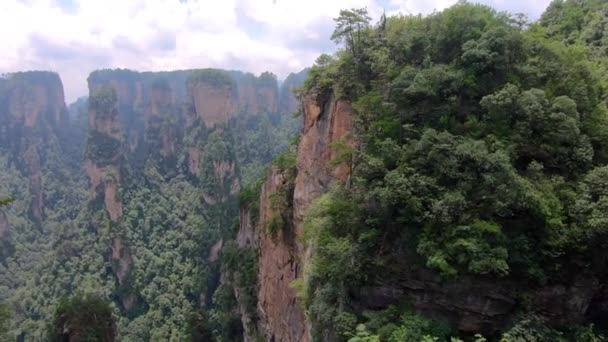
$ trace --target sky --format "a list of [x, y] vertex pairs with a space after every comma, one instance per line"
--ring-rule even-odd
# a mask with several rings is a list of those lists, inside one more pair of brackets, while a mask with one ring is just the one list
[[[52, 70], [61, 74], [67, 103], [87, 94], [86, 78], [91, 71], [103, 68], [126, 68], [142, 71], [155, 71], [211, 67], [260, 73], [269, 70], [283, 80], [290, 72], [296, 72], [312, 64], [320, 53], [335, 51], [335, 45], [329, 40], [334, 26], [333, 18], [337, 16], [340, 9], [367, 7], [373, 18], [377, 18], [385, 9], [387, 14], [427, 14], [453, 5], [458, 0], [0, 0], [0, 41], [2, 45], [0, 56], [0, 73], [31, 70]], [[476, 0], [504, 11], [527, 14], [530, 19], [536, 20], [551, 0]]]

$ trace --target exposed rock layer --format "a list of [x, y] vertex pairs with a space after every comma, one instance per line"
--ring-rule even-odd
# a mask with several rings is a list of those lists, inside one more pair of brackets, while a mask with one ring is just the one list
[[[272, 199], [278, 193], [283, 192], [288, 183], [294, 181], [286, 171], [273, 168], [264, 183], [260, 196], [259, 223], [253, 225], [250, 215], [241, 214], [241, 225], [237, 240], [242, 245], [255, 241], [259, 249], [258, 296], [258, 330], [267, 341], [311, 341], [310, 328], [292, 285], [294, 280], [302, 276], [302, 270], [307, 258], [308, 252], [301, 243], [302, 225], [303, 215], [314, 200], [327, 190], [332, 182], [346, 182], [350, 172], [350, 166], [347, 162], [334, 165], [330, 161], [335, 157], [335, 153], [331, 147], [334, 142], [343, 141], [348, 145], [353, 146], [352, 132], [352, 109], [349, 102], [337, 98], [333, 95], [323, 95], [313, 92], [303, 98], [304, 125], [298, 150], [293, 206], [288, 213], [278, 213]], [[264, 229], [277, 214], [288, 218], [286, 224], [273, 236]]]
[[68, 114], [64, 99], [63, 86], [59, 77], [56, 73], [48, 72], [26, 72], [12, 74], [0, 79], [0, 146], [8, 148], [10, 157], [18, 165], [20, 172], [29, 179], [31, 196], [30, 214], [34, 221], [40, 223], [45, 217], [45, 206], [44, 185], [42, 173], [45, 163], [43, 151], [54, 143], [52, 139], [61, 134], [61, 129], [68, 123]]

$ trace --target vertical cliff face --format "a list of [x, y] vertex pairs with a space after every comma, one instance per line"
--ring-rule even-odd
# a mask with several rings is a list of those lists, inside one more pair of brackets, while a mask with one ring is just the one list
[[[288, 172], [273, 168], [269, 174], [260, 196], [260, 213], [259, 248], [260, 252], [258, 280], [258, 314], [260, 318], [259, 330], [267, 341], [309, 341], [308, 327], [303, 310], [296, 298], [295, 290], [291, 287], [291, 283], [301, 275], [302, 256], [297, 237], [298, 233], [292, 221], [289, 220], [290, 214], [280, 212], [273, 202], [273, 197], [285, 190], [290, 181]], [[278, 215], [287, 216], [283, 227], [273, 234], [266, 229]]]
[[[85, 162], [85, 168], [89, 181], [89, 190], [92, 202], [101, 204], [110, 221], [110, 232], [111, 246], [108, 246], [109, 252], [109, 257], [112, 261], [114, 274], [116, 277], [119, 288], [129, 288], [128, 277], [133, 264], [132, 257], [119, 229], [123, 214], [123, 204], [120, 191], [122, 180], [124, 176], [125, 160], [122, 129], [119, 117], [117, 92], [113, 86], [103, 85], [101, 86], [92, 86], [89, 99], [89, 126]], [[134, 308], [137, 298], [135, 294], [130, 291], [121, 291], [119, 298], [124, 309], [128, 311]], [[98, 230], [102, 229], [100, 222], [92, 222]]]
[[197, 115], [204, 123], [206, 127], [211, 128], [219, 123], [226, 122], [235, 116], [237, 111], [236, 103], [236, 99], [234, 94], [234, 90], [231, 85], [214, 85], [204, 81], [194, 81], [189, 88], [189, 90], [195, 111]]
[[[250, 215], [241, 215], [241, 224], [237, 240], [241, 246], [253, 242], [259, 251], [258, 288], [258, 331], [267, 341], [310, 341], [310, 328], [293, 286], [293, 281], [301, 277], [310, 252], [302, 244], [302, 223], [304, 214], [314, 200], [320, 196], [334, 182], [345, 183], [350, 175], [350, 165], [348, 161], [337, 164], [330, 162], [337, 155], [332, 146], [338, 142], [353, 146], [354, 142], [351, 134], [353, 109], [348, 101], [338, 99], [332, 94], [326, 95], [312, 91], [302, 98], [302, 104], [304, 124], [298, 149], [295, 170], [284, 170], [274, 167], [268, 175], [262, 188], [259, 200], [259, 221], [253, 224]], [[281, 223], [278, 229], [269, 227], [276, 224], [278, 218]]]
[[114, 88], [103, 86], [92, 91], [89, 101], [89, 135], [87, 143], [87, 150], [85, 164], [86, 171], [89, 178], [89, 189], [92, 199], [102, 196], [104, 202], [104, 206], [111, 220], [116, 222], [122, 215], [122, 204], [119, 198], [118, 189], [120, 185], [121, 171], [124, 155], [122, 146], [123, 140], [121, 126], [118, 119], [117, 96]]
[[11, 74], [3, 81], [8, 89], [8, 120], [14, 127], [21, 126], [30, 128], [39, 126], [45, 123], [51, 124], [54, 128], [66, 123], [68, 119], [68, 115], [64, 99], [63, 87], [60, 79], [57, 74], [49, 72], [26, 72], [22, 73]]
[[279, 111], [282, 113], [293, 113], [298, 111], [299, 103], [294, 93], [304, 82], [310, 70], [306, 68], [297, 73], [290, 73], [281, 86], [280, 92], [279, 105]]
[[329, 162], [337, 158], [337, 152], [331, 144], [341, 143], [353, 147], [355, 143], [353, 133], [352, 115], [353, 111], [350, 102], [336, 98], [334, 94], [324, 95], [313, 90], [303, 97], [304, 126], [298, 150], [297, 167], [297, 176], [295, 181], [294, 200], [294, 219], [296, 226], [300, 227], [305, 213], [313, 201], [326, 191], [329, 185], [333, 182], [345, 183], [350, 175], [350, 163], [345, 162], [334, 165]]
[[176, 127], [171, 124], [171, 119], [178, 115], [172, 111], [175, 107], [175, 100], [171, 86], [167, 83], [158, 83], [152, 85], [149, 103], [144, 112], [144, 119], [146, 135], [146, 141], [152, 142], [156, 139], [160, 138], [159, 144], [159, 148], [161, 156], [167, 158], [176, 154], [178, 146]]
[[273, 114], [278, 112], [279, 93], [277, 79], [273, 73], [265, 72], [258, 76], [248, 73], [244, 74], [239, 72], [232, 72], [231, 75], [236, 82], [238, 93], [238, 112], [249, 115], [269, 114]]
[[20, 170], [29, 180], [32, 199], [30, 209], [30, 215], [39, 224], [45, 217], [44, 188], [42, 170], [46, 162], [43, 158], [47, 149], [60, 149], [56, 144], [56, 137], [61, 134], [61, 129], [68, 123], [68, 114], [64, 99], [63, 87], [59, 75], [49, 72], [27, 72], [11, 74], [0, 80], [0, 146], [6, 149], [11, 158], [18, 166]]

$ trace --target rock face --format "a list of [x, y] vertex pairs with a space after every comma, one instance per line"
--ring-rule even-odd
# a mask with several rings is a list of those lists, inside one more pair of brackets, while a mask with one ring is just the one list
[[293, 113], [299, 111], [299, 103], [295, 95], [294, 96], [294, 91], [302, 85], [307, 77], [310, 69], [307, 68], [297, 73], [290, 73], [281, 86], [279, 102], [279, 111], [282, 113]]
[[302, 102], [304, 117], [304, 125], [298, 150], [297, 163], [297, 176], [295, 181], [294, 202], [294, 219], [296, 227], [300, 228], [305, 213], [314, 200], [324, 193], [333, 181], [342, 183], [346, 182], [350, 174], [350, 163], [340, 163], [334, 166], [330, 163], [337, 155], [336, 150], [330, 146], [335, 143], [342, 143], [351, 147], [355, 147], [352, 119], [353, 110], [350, 102], [336, 98], [334, 94], [328, 95], [322, 95], [313, 90], [304, 97]]
[[[253, 222], [250, 212], [246, 208], [241, 212], [240, 229], [236, 240], [240, 246], [255, 245], [259, 250], [258, 291], [258, 318], [257, 331], [268, 341], [311, 341], [310, 328], [292, 285], [293, 281], [302, 276], [302, 271], [309, 253], [301, 243], [302, 221], [304, 213], [315, 199], [321, 195], [334, 182], [346, 182], [350, 173], [350, 165], [344, 162], [333, 167], [330, 162], [336, 153], [331, 147], [334, 142], [343, 142], [354, 147], [352, 136], [352, 107], [348, 101], [337, 99], [333, 94], [323, 95], [313, 91], [302, 99], [304, 125], [298, 150], [295, 179], [289, 170], [271, 169], [262, 188], [259, 203], [259, 222]], [[286, 223], [273, 235], [265, 228], [277, 215], [281, 215]], [[279, 205], [282, 209], [277, 208], [277, 194], [284, 193], [286, 189], [291, 189], [286, 196], [293, 197], [292, 206]]]
[[[284, 229], [280, 229], [274, 237], [264, 230], [260, 230], [259, 243], [260, 254], [258, 280], [259, 284], [258, 297], [258, 314], [260, 318], [259, 329], [267, 341], [310, 341], [305, 315], [296, 299], [295, 290], [290, 286], [293, 281], [298, 278], [300, 271], [300, 249], [297, 245], [296, 232], [289, 221]], [[262, 189], [260, 200], [260, 227], [265, 227], [275, 215], [281, 215], [272, 205], [272, 196], [282, 190], [286, 186], [288, 175], [277, 169], [272, 169]]]
[[[120, 193], [121, 180], [124, 176], [125, 160], [125, 149], [121, 124], [119, 118], [118, 103], [118, 93], [113, 86], [90, 84], [89, 111], [89, 123], [88, 136], [85, 160], [85, 170], [89, 180], [89, 190], [91, 201], [101, 203], [108, 216], [111, 226], [119, 226], [122, 220], [123, 212], [123, 205]], [[125, 241], [118, 232], [113, 231], [111, 238], [112, 244], [108, 246], [113, 272], [116, 277], [119, 288], [130, 288], [128, 278], [133, 264], [133, 260]], [[123, 307], [127, 312], [133, 309], [137, 302], [137, 296], [131, 291], [121, 291], [119, 298]], [[99, 224], [97, 221], [92, 224]]]
[[236, 115], [237, 111], [235, 94], [231, 86], [221, 85], [223, 86], [216, 86], [203, 82], [196, 82], [189, 87], [189, 92], [192, 99], [195, 111], [199, 118], [204, 122], [205, 126], [211, 128], [219, 123], [228, 121]]
[[271, 73], [264, 73], [258, 77], [251, 74], [239, 75], [235, 75], [235, 77], [238, 93], [238, 110], [242, 113], [266, 114], [277, 113], [278, 109], [278, 88], [276, 78]]
[[[198, 176], [201, 171], [200, 165], [203, 152], [198, 143], [205, 138], [203, 130], [211, 130], [220, 123], [226, 123], [240, 115], [252, 116], [266, 114], [277, 114], [279, 109], [279, 89], [277, 79], [273, 74], [266, 72], [258, 76], [237, 71], [226, 71], [213, 69], [188, 70], [165, 72], [138, 72], [117, 69], [94, 71], [89, 78], [89, 85], [91, 91], [107, 85], [116, 92], [118, 117], [121, 127], [125, 147], [128, 147], [129, 161], [132, 170], [141, 170], [148, 156], [158, 154], [162, 164], [175, 165], [178, 155], [186, 144], [186, 168], [192, 176]], [[295, 103], [295, 96], [289, 93], [285, 100]]]
[[[349, 160], [337, 165], [331, 161], [339, 156], [335, 142], [355, 149], [357, 142], [353, 130], [353, 109], [348, 101], [338, 99], [332, 94], [319, 94], [313, 90], [302, 97], [304, 123], [297, 155], [297, 166], [292, 205], [285, 214], [290, 219], [275, 237], [263, 230], [277, 213], [271, 198], [285, 186], [287, 177], [284, 171], [273, 169], [267, 177], [260, 196], [259, 224], [252, 224], [250, 217], [242, 215], [238, 240], [241, 245], [253, 240], [259, 249], [258, 296], [258, 330], [268, 341], [310, 341], [310, 327], [290, 284], [301, 276], [314, 251], [301, 244], [302, 224], [305, 213], [315, 199], [327, 191], [334, 182], [348, 185], [351, 168]], [[421, 264], [415, 250], [404, 251], [402, 247], [386, 248], [395, 252], [388, 257], [385, 268], [377, 273], [385, 275], [380, 279], [371, 280], [367, 286], [352, 290], [350, 296], [354, 311], [379, 310], [405, 302], [417, 311], [431, 317], [449, 322], [453, 328], [468, 334], [481, 333], [490, 336], [506, 328], [516, 319], [515, 315], [523, 304], [555, 324], [583, 323], [593, 315], [606, 311], [607, 304], [600, 280], [582, 273], [570, 280], [560, 279], [541, 286], [508, 279], [463, 276], [447, 281]], [[522, 300], [521, 293], [526, 293], [526, 300]]]
[[119, 189], [124, 158], [122, 142], [123, 140], [121, 126], [118, 119], [117, 100], [116, 93], [113, 88], [103, 87], [92, 90], [89, 108], [89, 134], [85, 164], [85, 168], [89, 181], [89, 189], [92, 200], [99, 197], [103, 198], [104, 206], [112, 222], [117, 222], [122, 215], [122, 204], [119, 198]]
[[[594, 306], [603, 305], [596, 298], [600, 292], [600, 282], [591, 276], [582, 273], [569, 282], [549, 284], [542, 286], [505, 279], [504, 280], [464, 276], [446, 282], [435, 272], [425, 268], [406, 255], [399, 255], [389, 262], [391, 266], [381, 273], [388, 275], [382, 279], [378, 279], [370, 286], [359, 289], [351, 295], [361, 310], [366, 309], [379, 310], [394, 304], [406, 302], [418, 311], [430, 317], [448, 321], [454, 329], [467, 333], [481, 333], [490, 336], [505, 329], [514, 320], [518, 307], [526, 305], [539, 316], [544, 317], [554, 324], [583, 323], [590, 309]], [[529, 302], [522, 303], [521, 293], [526, 293]]]
[[32, 199], [30, 209], [30, 216], [39, 224], [45, 217], [44, 188], [42, 173], [45, 163], [44, 157], [46, 148], [57, 148], [51, 139], [61, 134], [61, 130], [68, 123], [68, 113], [64, 100], [63, 86], [59, 77], [56, 73], [48, 72], [22, 72], [8, 75], [0, 79], [0, 146], [7, 149], [8, 154], [18, 167], [22, 174], [26, 176], [29, 180]]

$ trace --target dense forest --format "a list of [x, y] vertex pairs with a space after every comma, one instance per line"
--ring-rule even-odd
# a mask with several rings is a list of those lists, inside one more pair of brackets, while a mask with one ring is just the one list
[[[159, 73], [139, 73], [128, 70], [105, 70], [93, 72], [89, 78], [90, 96], [67, 107], [63, 103], [62, 83], [55, 73], [33, 72], [10, 74], [0, 80], [2, 113], [1, 194], [8, 197], [0, 217], [0, 302], [0, 340], [5, 341], [19, 337], [28, 341], [62, 340], [77, 335], [84, 340], [159, 341], [182, 341], [192, 335], [199, 317], [212, 311], [219, 305], [213, 294], [220, 281], [219, 255], [224, 242], [232, 237], [238, 218], [238, 189], [258, 180], [274, 157], [287, 148], [299, 129], [293, 90], [301, 85], [307, 72], [290, 75], [281, 88], [273, 74], [254, 75], [213, 69]], [[221, 336], [231, 321], [219, 314], [209, 316], [205, 324], [214, 336]], [[231, 100], [214, 106], [212, 96], [225, 89]], [[203, 121], [217, 113], [225, 115], [212, 124]]]
[[320, 55], [313, 66], [278, 83], [275, 75], [206, 69], [151, 73], [121, 69], [93, 71], [88, 79], [89, 95], [66, 107], [60, 77], [53, 72], [16, 72], [0, 79], [0, 341], [239, 341], [458, 342], [604, 341], [608, 336], [608, 281], [606, 244], [608, 227], [608, 2], [601, 0], [554, 0], [537, 22], [466, 1], [430, 15], [384, 15], [375, 23], [365, 9], [341, 10], [331, 39], [338, 45], [337, 53]]
[[[330, 188], [309, 209], [303, 224], [305, 242], [314, 251], [302, 278], [297, 281], [298, 296], [311, 323], [313, 340], [386, 341], [456, 341], [462, 338], [485, 341], [481, 334], [503, 341], [601, 341], [600, 330], [607, 328], [605, 305], [608, 178], [608, 112], [606, 107], [608, 3], [604, 1], [554, 0], [538, 22], [530, 23], [523, 18], [499, 12], [485, 6], [463, 2], [433, 15], [384, 17], [373, 26], [365, 10], [342, 10], [332, 38], [343, 47], [335, 56], [319, 56], [302, 91], [336, 96], [352, 102], [356, 145], [335, 144], [336, 159], [346, 158], [352, 169], [351, 179]], [[471, 309], [469, 298], [449, 298], [453, 303], [432, 303], [454, 295], [469, 297], [471, 292], [513, 298], [508, 314], [488, 300], [480, 318], [452, 312], [454, 308]], [[426, 291], [427, 299], [418, 298], [408, 281], [418, 280], [417, 286], [441, 286], [442, 296]], [[369, 289], [380, 284], [384, 291], [391, 289], [398, 293], [378, 294]]]

